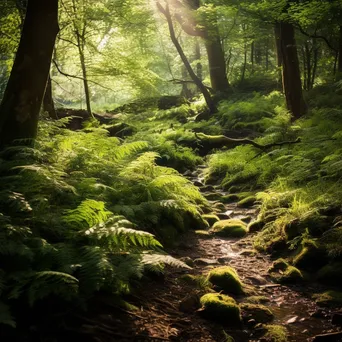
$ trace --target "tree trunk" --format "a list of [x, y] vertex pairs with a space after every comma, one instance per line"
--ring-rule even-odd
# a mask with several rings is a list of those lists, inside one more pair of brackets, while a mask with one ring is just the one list
[[220, 39], [218, 29], [216, 24], [214, 24], [213, 28], [209, 28], [211, 34], [206, 34], [205, 43], [208, 59], [210, 78], [211, 82], [211, 86], [215, 92], [225, 93], [229, 93], [231, 90], [231, 88], [227, 78], [225, 58]]
[[163, 13], [167, 20], [169, 29], [170, 36], [173, 43], [176, 48], [178, 53], [182, 60], [191, 78], [198, 88], [199, 88], [203, 95], [207, 105], [210, 113], [214, 113], [218, 111], [215, 104], [211, 97], [211, 96], [208, 90], [197, 76], [193, 70], [186, 56], [185, 55], [183, 50], [176, 37], [173, 24], [171, 15], [168, 3], [166, 3], [166, 8], [162, 7], [160, 3], [157, 2], [157, 6], [161, 13]]
[[307, 107], [303, 97], [298, 57], [293, 25], [286, 22], [280, 22], [280, 34], [281, 50], [283, 71], [282, 71], [283, 87], [286, 99], [287, 108], [292, 114], [294, 119], [299, 118], [307, 112]]
[[342, 70], [342, 25], [340, 26], [339, 27], [339, 41], [338, 58], [338, 62], [337, 71], [340, 75], [341, 78]]
[[201, 61], [201, 51], [199, 42], [197, 38], [196, 37], [195, 48], [195, 60], [197, 60], [196, 67], [196, 73], [198, 78], [202, 81], [203, 77], [203, 70], [202, 65], [200, 59]]
[[282, 55], [280, 37], [280, 23], [276, 23], [274, 27], [275, 40], [275, 44], [277, 61], [277, 66], [279, 71], [278, 76], [278, 80], [279, 86], [281, 86], [282, 80], [282, 74], [281, 70], [282, 62]]
[[49, 73], [52, 55], [56, 37], [59, 30], [58, 23], [58, 0], [29, 0], [22, 34], [18, 49], [13, 66], [0, 109], [0, 145], [3, 146], [11, 143], [17, 139], [25, 139], [31, 143], [36, 136], [37, 130], [39, 113], [46, 86]]
[[52, 84], [50, 75], [49, 74], [47, 82], [44, 96], [43, 101], [43, 110], [48, 113], [50, 118], [54, 120], [56, 120], [58, 119], [54, 104], [52, 93]]

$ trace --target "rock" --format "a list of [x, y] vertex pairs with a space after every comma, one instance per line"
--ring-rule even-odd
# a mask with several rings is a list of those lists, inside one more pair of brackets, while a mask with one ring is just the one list
[[227, 266], [221, 266], [210, 271], [207, 277], [208, 281], [219, 288], [228, 293], [239, 294], [243, 294], [244, 292], [242, 283], [237, 273], [234, 268]]
[[239, 195], [235, 194], [227, 194], [229, 195], [222, 196], [221, 201], [224, 203], [230, 203], [235, 202], [239, 200]]
[[311, 272], [316, 270], [325, 265], [328, 261], [327, 256], [324, 249], [320, 248], [319, 247], [317, 242], [313, 240], [306, 240], [303, 245], [299, 254], [294, 257], [293, 264], [298, 268], [307, 271]]
[[244, 321], [248, 321], [251, 319], [255, 320], [258, 323], [267, 323], [272, 321], [274, 317], [272, 313], [266, 306], [258, 304], [254, 304], [244, 303], [240, 305], [241, 310]]
[[286, 342], [288, 333], [286, 328], [280, 325], [265, 325], [266, 331], [265, 335], [263, 336], [265, 340], [263, 341], [272, 342]]
[[221, 257], [217, 259], [219, 263], [223, 264], [227, 263], [233, 259], [230, 257]]
[[289, 266], [288, 262], [284, 259], [282, 258], [280, 258], [273, 262], [273, 263], [270, 269], [269, 268], [269, 272], [273, 272], [281, 270], [281, 271], [285, 271], [288, 267]]
[[224, 204], [220, 202], [216, 203], [212, 206], [213, 210], [214, 208], [215, 210], [221, 212], [219, 211], [224, 211], [226, 208]]
[[253, 195], [251, 196], [249, 196], [244, 198], [237, 203], [238, 208], [239, 207], [246, 208], [250, 207], [254, 205], [256, 201], [256, 197]]
[[340, 327], [342, 327], [342, 312], [335, 312], [334, 314], [333, 312], [332, 319], [331, 323]]
[[186, 264], [191, 267], [195, 266], [194, 265], [194, 261], [189, 257], [184, 257], [180, 258], [180, 261], [184, 262]]
[[332, 306], [330, 307], [338, 306], [342, 305], [342, 292], [331, 290], [329, 290], [322, 293], [312, 295], [318, 305], [327, 307]]
[[198, 295], [194, 294], [193, 294], [186, 297], [180, 302], [179, 306], [179, 310], [186, 313], [193, 312], [199, 309], [201, 306], [200, 300]]
[[250, 280], [252, 284], [257, 285], [263, 285], [267, 284], [267, 283], [266, 279], [261, 276], [257, 275], [253, 276], [248, 276], [246, 279]]
[[292, 317], [285, 322], [285, 324], [292, 324], [298, 321], [298, 316], [294, 316]]
[[230, 220], [222, 220], [215, 223], [212, 228], [212, 232], [216, 235], [224, 237], [242, 237], [246, 235], [247, 233], [246, 225], [243, 221], [232, 219], [228, 219]]
[[218, 216], [214, 214], [206, 214], [202, 215], [202, 218], [208, 222], [210, 227], [214, 225], [213, 224], [220, 220]]
[[326, 284], [336, 286], [340, 286], [342, 282], [342, 262], [334, 262], [332, 263], [327, 265], [322, 268], [318, 271], [316, 279], [320, 282]]
[[194, 264], [197, 266], [202, 266], [213, 265], [218, 264], [218, 261], [215, 259], [198, 258], [194, 260]]
[[249, 223], [247, 228], [250, 233], [252, 233], [260, 231], [265, 226], [265, 222], [264, 222], [260, 220], [255, 220]]
[[292, 266], [288, 266], [283, 275], [280, 277], [279, 282], [282, 283], [298, 283], [303, 281], [304, 279], [302, 274], [301, 271], [296, 268]]
[[220, 220], [226, 220], [230, 219], [230, 216], [225, 213], [217, 213], [216, 216], [218, 216]]
[[246, 301], [254, 304], [258, 304], [270, 302], [270, 299], [268, 297], [264, 296], [251, 296], [247, 298]]
[[242, 251], [238, 254], [240, 255], [243, 256], [252, 256], [257, 253], [256, 252], [256, 251], [252, 249], [246, 249]]
[[329, 333], [325, 334], [317, 335], [312, 339], [312, 342], [340, 342], [342, 338], [342, 332], [332, 332], [334, 333]]
[[203, 183], [197, 180], [196, 180], [193, 182], [194, 186], [201, 187], [203, 187]]
[[213, 236], [209, 231], [205, 230], [197, 230], [196, 229], [195, 234], [202, 238], [209, 239], [211, 239]]
[[204, 192], [208, 192], [213, 191], [215, 190], [214, 186], [210, 185], [203, 185], [203, 183], [200, 189], [200, 191]]
[[215, 200], [220, 200], [222, 196], [220, 193], [212, 192], [205, 192], [207, 193], [203, 193], [203, 196], [208, 200], [217, 201]]
[[241, 315], [239, 307], [233, 298], [226, 295], [215, 293], [208, 293], [200, 298], [200, 302], [202, 306], [201, 314], [205, 317], [214, 320], [233, 326], [240, 325], [241, 321]]

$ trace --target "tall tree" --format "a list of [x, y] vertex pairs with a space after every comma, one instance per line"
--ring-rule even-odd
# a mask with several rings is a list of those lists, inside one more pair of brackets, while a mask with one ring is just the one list
[[0, 108], [0, 145], [4, 145], [12, 143], [15, 139], [28, 139], [31, 141], [36, 137], [37, 131], [39, 113], [48, 78], [53, 50], [57, 34], [59, 30], [58, 21], [58, 0], [29, 0], [28, 4], [21, 38], [11, 73]]

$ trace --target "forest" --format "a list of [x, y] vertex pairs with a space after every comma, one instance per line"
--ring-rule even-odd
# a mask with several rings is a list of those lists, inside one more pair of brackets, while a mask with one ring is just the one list
[[335, 342], [342, 340], [342, 0], [0, 0], [0, 340], [6, 342], [131, 342], [135, 341], [224, 342]]

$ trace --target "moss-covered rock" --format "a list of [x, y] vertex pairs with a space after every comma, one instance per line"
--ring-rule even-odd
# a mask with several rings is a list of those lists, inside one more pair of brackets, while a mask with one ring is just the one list
[[254, 205], [256, 201], [256, 196], [252, 195], [253, 196], [249, 196], [240, 200], [237, 204], [238, 207], [246, 208], [250, 207]]
[[239, 307], [233, 298], [226, 295], [215, 293], [208, 293], [200, 298], [200, 302], [202, 306], [202, 313], [206, 318], [214, 320], [230, 325], [235, 325], [240, 324], [241, 320], [241, 315]]
[[301, 271], [295, 267], [289, 265], [279, 280], [282, 283], [298, 283], [303, 281], [304, 279], [303, 275]]
[[258, 323], [268, 323], [272, 321], [274, 317], [274, 316], [270, 309], [269, 309], [265, 306], [260, 304], [256, 304], [244, 303], [240, 305], [241, 310], [243, 319], [247, 321], [251, 319], [255, 320]]
[[195, 234], [202, 238], [211, 239], [213, 236], [209, 231], [205, 230], [197, 230], [196, 229]]
[[206, 214], [202, 215], [202, 218], [207, 221], [210, 227], [215, 223], [220, 220], [215, 214]]
[[320, 248], [317, 242], [313, 240], [306, 240], [302, 245], [299, 254], [296, 255], [293, 260], [293, 264], [298, 268], [307, 271], [313, 271], [325, 265], [328, 261], [324, 248]]
[[215, 223], [212, 228], [212, 232], [216, 235], [224, 237], [242, 237], [246, 235], [247, 233], [247, 225], [243, 221], [234, 219], [229, 219], [227, 220], [221, 220]]
[[320, 282], [325, 284], [337, 286], [341, 286], [342, 282], [342, 262], [335, 262], [325, 266], [318, 271], [316, 279]]
[[223, 266], [221, 267], [215, 268], [209, 272], [207, 279], [214, 285], [226, 292], [236, 294], [243, 294], [244, 292], [242, 283], [237, 273], [234, 268], [227, 266]]
[[284, 259], [282, 258], [278, 258], [280, 259], [275, 260], [269, 270], [269, 272], [276, 272], [280, 270], [283, 271], [285, 271], [289, 266], [288, 262]]
[[221, 202], [226, 203], [230, 203], [234, 202], [239, 201], [239, 196], [236, 194], [229, 194], [221, 197]]
[[190, 212], [186, 212], [183, 217], [184, 223], [185, 228], [188, 229], [200, 230], [204, 230], [209, 228], [209, 226], [208, 222], [204, 220], [200, 214]]
[[178, 278], [179, 280], [180, 281], [195, 288], [203, 290], [209, 290], [211, 285], [207, 279], [207, 277], [201, 275], [197, 276], [189, 274], [184, 274]]
[[203, 196], [208, 200], [214, 201], [219, 200], [223, 197], [222, 196], [220, 193], [216, 192], [207, 192], [209, 193], [204, 193]]
[[318, 305], [323, 306], [330, 306], [332, 307], [337, 306], [341, 306], [342, 304], [342, 292], [331, 290], [322, 293], [314, 294], [313, 297]]
[[257, 232], [261, 230], [262, 230], [266, 223], [267, 222], [265, 222], [261, 220], [257, 219], [249, 223], [247, 227], [248, 231], [248, 232], [252, 233]]
[[278, 236], [272, 239], [273, 240], [268, 241], [265, 247], [266, 252], [272, 255], [279, 255], [280, 252], [287, 250], [287, 243], [286, 239], [282, 236]]
[[265, 327], [267, 331], [265, 335], [263, 336], [263, 340], [267, 341], [268, 342], [285, 342], [288, 340], [287, 335], [288, 335], [287, 330], [284, 326], [278, 325], [266, 325]]
[[254, 304], [260, 304], [269, 302], [271, 300], [266, 296], [259, 296], [255, 295], [257, 296], [251, 296], [247, 298], [246, 297], [246, 302], [247, 302]]

